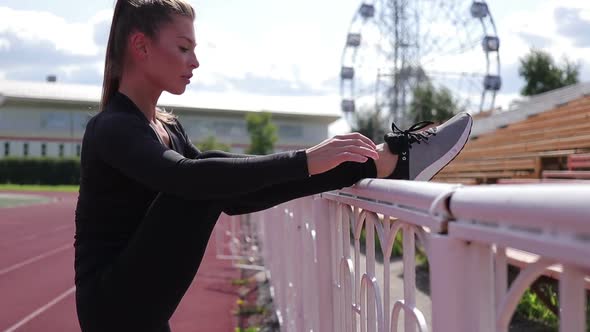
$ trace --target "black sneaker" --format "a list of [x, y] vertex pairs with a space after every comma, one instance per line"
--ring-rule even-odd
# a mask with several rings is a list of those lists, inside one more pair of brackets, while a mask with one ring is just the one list
[[387, 178], [407, 180], [428, 181], [432, 178], [458, 155], [465, 145], [469, 137], [473, 121], [471, 116], [465, 112], [461, 112], [439, 126], [420, 131], [418, 131], [434, 123], [429, 121], [418, 122], [405, 131], [401, 130], [392, 122], [392, 133], [385, 134], [384, 139], [392, 153], [398, 156], [397, 166], [393, 173]]

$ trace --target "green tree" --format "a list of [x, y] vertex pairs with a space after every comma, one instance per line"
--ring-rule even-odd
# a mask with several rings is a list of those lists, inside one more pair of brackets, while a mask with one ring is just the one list
[[528, 96], [537, 94], [552, 90], [579, 82], [579, 78], [580, 64], [573, 63], [568, 59], [564, 57], [563, 64], [557, 65], [554, 59], [548, 52], [535, 48], [531, 48], [530, 52], [524, 57], [519, 59], [520, 65], [518, 72], [520, 76], [524, 78], [526, 84], [521, 90], [521, 95]]
[[245, 152], [251, 154], [263, 155], [271, 153], [274, 149], [274, 145], [278, 139], [276, 126], [272, 123], [271, 114], [267, 112], [262, 112], [258, 113], [251, 113], [246, 116], [247, 127], [251, 140], [249, 148]]
[[409, 107], [410, 118], [415, 122], [424, 121], [432, 121], [436, 123], [441, 123], [449, 119], [462, 109], [459, 105], [459, 103], [453, 96], [449, 89], [445, 87], [436, 88], [429, 82], [418, 85], [413, 91], [413, 97]]
[[383, 140], [383, 137], [386, 132], [386, 128], [384, 126], [385, 122], [381, 120], [378, 113], [373, 110], [362, 110], [353, 114], [353, 123], [351, 126], [351, 132], [358, 132], [371, 139], [375, 142], [379, 142]]
[[228, 152], [230, 151], [230, 147], [229, 145], [218, 142], [215, 136], [210, 135], [212, 136], [209, 136], [203, 141], [197, 144], [197, 148], [202, 151], [217, 150], [225, 151]]

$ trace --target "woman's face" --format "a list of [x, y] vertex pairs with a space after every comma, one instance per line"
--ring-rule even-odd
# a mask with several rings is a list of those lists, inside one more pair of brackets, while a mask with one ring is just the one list
[[175, 15], [172, 22], [163, 24], [160, 28], [155, 38], [149, 41], [149, 55], [144, 64], [144, 68], [146, 72], [148, 81], [157, 88], [175, 94], [182, 94], [190, 82], [193, 70], [200, 66], [195, 54], [195, 46], [196, 46], [193, 22], [190, 18], [178, 15]]

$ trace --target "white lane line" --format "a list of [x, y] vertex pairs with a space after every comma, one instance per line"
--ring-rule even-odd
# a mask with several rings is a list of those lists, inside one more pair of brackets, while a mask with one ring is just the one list
[[12, 326], [2, 332], [12, 332], [14, 331], [45, 311], [65, 298], [75, 291], [75, 285], [46, 304], [36, 310]]
[[65, 229], [73, 228], [75, 226], [71, 225], [63, 225], [55, 228], [51, 230], [44, 232], [33, 234], [20, 238], [16, 240], [0, 243], [0, 246], [9, 246], [17, 244], [21, 242], [27, 241], [37, 238], [35, 237], [43, 236], [58, 232]]
[[28, 259], [19, 263], [17, 263], [13, 265], [0, 270], [0, 276], [17, 269], [52, 255], [69, 248], [73, 248], [72, 244], [67, 244], [62, 246], [45, 253], [36, 256]]

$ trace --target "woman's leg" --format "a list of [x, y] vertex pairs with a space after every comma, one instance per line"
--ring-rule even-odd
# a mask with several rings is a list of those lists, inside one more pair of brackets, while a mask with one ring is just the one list
[[[112, 265], [100, 273], [92, 292], [80, 295], [82, 331], [133, 331], [160, 332], [169, 331], [168, 322], [194, 278], [205, 251], [209, 238], [220, 212], [211, 202], [186, 200], [175, 196], [160, 193], [152, 203], [137, 230], [126, 247]], [[86, 317], [90, 322], [84, 323]]]
[[163, 193], [158, 194], [147, 211], [139, 227], [126, 247], [112, 265], [101, 272], [92, 291], [80, 295], [79, 304], [81, 323], [84, 332], [105, 331], [128, 331], [167, 332], [169, 320], [195, 276], [205, 251], [208, 240], [221, 211], [245, 213], [264, 209], [295, 198], [352, 185], [359, 180], [366, 177], [375, 177], [375, 164], [370, 160], [363, 164], [350, 162], [344, 163], [329, 171], [300, 181], [289, 182], [275, 186], [244, 196], [238, 196], [230, 201], [218, 202], [189, 200]]
[[343, 163], [327, 172], [312, 176], [306, 179], [287, 182], [271, 186], [255, 192], [244, 195], [234, 197], [223, 202], [222, 207], [222, 211], [230, 215], [243, 214], [260, 211], [293, 199], [350, 186], [362, 179], [367, 178], [377, 178], [377, 170], [375, 164], [370, 158], [366, 163], [347, 162]]

